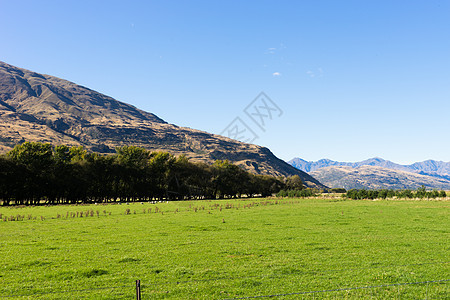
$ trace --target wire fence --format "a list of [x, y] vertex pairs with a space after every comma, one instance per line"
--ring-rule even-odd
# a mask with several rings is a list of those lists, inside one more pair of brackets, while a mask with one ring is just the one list
[[[421, 291], [414, 291], [414, 299], [450, 299], [450, 290], [448, 285], [450, 278], [439, 279], [417, 281], [395, 282], [388, 282], [381, 284], [371, 284], [358, 286], [338, 287], [333, 287], [333, 282], [329, 283], [330, 287], [323, 289], [312, 289], [306, 286], [302, 289], [292, 290], [284, 290], [280, 287], [280, 292], [271, 293], [251, 294], [245, 295], [245, 289], [241, 289], [236, 295], [211, 296], [215, 299], [233, 300], [238, 299], [275, 298], [281, 298], [301, 296], [303, 298], [310, 296], [322, 298], [349, 298], [374, 297], [379, 299], [396, 297], [402, 299], [401, 295], [407, 295], [408, 291], [404, 288], [423, 287]], [[0, 295], [0, 298], [40, 298], [44, 299], [54, 297], [52, 298], [87, 298], [80, 296], [84, 295], [88, 297], [97, 294], [107, 298], [122, 299], [136, 299], [141, 300], [141, 292], [144, 300], [157, 296], [164, 298], [163, 294], [170, 296], [171, 292], [175, 292], [177, 287], [184, 285], [191, 285], [200, 287], [201, 284], [212, 282], [225, 282], [225, 285], [237, 281], [244, 281], [248, 279], [282, 279], [289, 276], [294, 277], [294, 274], [273, 274], [271, 275], [225, 276], [213, 278], [172, 281], [166, 281], [142, 283], [138, 280], [132, 284], [102, 287], [79, 289], [55, 290], [29, 293], [5, 295]], [[303, 274], [314, 275], [332, 273], [340, 273], [346, 271], [370, 270], [378, 268], [385, 270], [390, 268], [405, 267], [411, 267], [450, 264], [449, 260], [439, 262], [430, 262], [396, 265], [376, 265], [368, 267], [305, 271]], [[301, 286], [304, 282], [298, 281], [296, 286]], [[159, 287], [168, 288], [163, 291], [156, 289]], [[61, 297], [57, 295], [66, 295], [71, 297]], [[209, 291], [205, 290], [205, 296]], [[202, 287], [207, 289], [208, 285]], [[392, 289], [399, 289], [396, 291]]]
[[[350, 291], [361, 290], [371, 290], [383, 288], [383, 289], [403, 286], [422, 285], [437, 284], [444, 284], [449, 283], [450, 279], [443, 279], [439, 280], [433, 280], [417, 282], [407, 282], [388, 284], [351, 287], [337, 288], [333, 289], [300, 291], [295, 292], [259, 295], [254, 295], [229, 298], [219, 298], [217, 299], [230, 300], [246, 299], [269, 298], [273, 298], [291, 296], [296, 296], [312, 294], [316, 295]], [[149, 285], [141, 285], [138, 279], [139, 283], [135, 286], [131, 284], [126, 286], [116, 286], [96, 288], [53, 291], [27, 294], [17, 295], [0, 295], [0, 298], [7, 298], [40, 297], [55, 294], [63, 294], [68, 295], [72, 298], [77, 294], [83, 294], [97, 292], [101, 291], [101, 295], [106, 296], [113, 294], [104, 292], [108, 290], [116, 290], [120, 289], [119, 293], [115, 293], [114, 296], [123, 296], [123, 299], [130, 299], [130, 295], [136, 295], [136, 300], [141, 300], [142, 298], [141, 291], [144, 290], [144, 299], [151, 298], [153, 293], [145, 293], [144, 287]], [[424, 298], [416, 298], [419, 299], [448, 299], [450, 296], [448, 289], [438, 295], [427, 289]], [[369, 296], [375, 296], [372, 292]]]
[[370, 289], [381, 288], [401, 286], [412, 285], [420, 285], [432, 283], [441, 283], [450, 281], [450, 279], [445, 279], [443, 280], [424, 281], [420, 282], [410, 282], [390, 284], [378, 285], [370, 286], [352, 287], [333, 289], [324, 290], [310, 291], [297, 292], [280, 294], [266, 295], [247, 296], [243, 297], [233, 298], [226, 298], [222, 300], [253, 299], [258, 298], [266, 298], [286, 296], [302, 295], [309, 294], [328, 293], [333, 292], [346, 291], [366, 289]]
[[0, 298], [17, 298], [24, 297], [39, 296], [43, 296], [55, 294], [65, 294], [72, 295], [78, 293], [84, 293], [98, 291], [103, 291], [119, 289], [130, 289], [131, 285], [124, 285], [120, 286], [111, 286], [107, 287], [91, 288], [82, 289], [64, 290], [50, 291], [38, 292], [26, 294], [4, 295], [0, 295]]

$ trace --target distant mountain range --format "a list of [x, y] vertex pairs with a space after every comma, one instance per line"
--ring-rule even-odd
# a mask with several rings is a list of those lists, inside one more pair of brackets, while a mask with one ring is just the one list
[[385, 168], [377, 166], [364, 165], [359, 167], [339, 166], [333, 166], [317, 169], [318, 170], [308, 173], [331, 188], [360, 189], [409, 189], [414, 190], [424, 185], [427, 189], [450, 190], [450, 180], [421, 174]]
[[433, 160], [428, 160], [421, 162], [417, 162], [410, 165], [405, 165], [397, 164], [388, 160], [385, 160], [381, 158], [373, 158], [358, 162], [340, 162], [327, 159], [323, 159], [316, 161], [306, 161], [300, 158], [294, 158], [287, 163], [305, 172], [311, 172], [325, 167], [336, 166], [346, 166], [355, 168], [362, 166], [377, 166], [394, 170], [398, 170], [432, 176], [442, 178], [450, 179], [450, 162], [437, 161]]
[[390, 188], [394, 189], [413, 188], [414, 189], [423, 185], [430, 189], [441, 189], [450, 190], [450, 162], [446, 162], [430, 160], [414, 163], [410, 165], [403, 165], [379, 158], [373, 158], [358, 162], [340, 162], [327, 159], [323, 159], [316, 161], [306, 161], [300, 158], [295, 158], [287, 162], [297, 168], [308, 173], [329, 187], [360, 188]]
[[322, 184], [306, 173], [295, 168], [274, 156], [270, 150], [264, 147], [244, 143], [221, 136], [194, 129], [180, 127], [166, 122], [154, 114], [146, 112], [80, 85], [52, 76], [40, 74], [0, 62], [0, 152], [6, 152], [19, 143], [26, 141], [48, 142], [53, 144], [82, 145], [88, 150], [104, 153], [114, 152], [116, 146], [131, 145], [142, 147], [152, 151], [166, 151], [176, 155], [183, 154], [195, 161], [211, 163], [218, 159], [227, 159], [253, 173], [280, 176], [299, 175], [307, 187], [324, 188]]

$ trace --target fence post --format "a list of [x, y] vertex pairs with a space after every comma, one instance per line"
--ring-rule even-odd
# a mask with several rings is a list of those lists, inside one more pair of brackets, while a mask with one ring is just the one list
[[140, 284], [140, 280], [136, 280], [136, 298], [137, 300], [141, 300], [141, 295]]

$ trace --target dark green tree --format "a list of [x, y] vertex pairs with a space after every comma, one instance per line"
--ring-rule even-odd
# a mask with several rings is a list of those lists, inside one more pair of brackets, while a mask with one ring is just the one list
[[301, 190], [304, 188], [303, 183], [299, 175], [294, 175], [286, 178], [285, 184], [285, 188], [289, 190]]
[[53, 188], [52, 184], [53, 172], [53, 153], [51, 144], [47, 144], [35, 142], [27, 142], [17, 145], [10, 151], [6, 155], [18, 164], [26, 167], [29, 173], [28, 179], [24, 184], [24, 189], [27, 194], [27, 204], [32, 204], [37, 205], [43, 197], [49, 195]]

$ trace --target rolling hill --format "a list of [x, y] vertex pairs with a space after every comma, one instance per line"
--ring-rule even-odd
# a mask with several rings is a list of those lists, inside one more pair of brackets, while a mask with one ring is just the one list
[[194, 129], [180, 127], [166, 122], [154, 114], [143, 111], [131, 105], [119, 101], [90, 89], [56, 77], [40, 74], [0, 62], [0, 152], [6, 152], [22, 141], [36, 141], [56, 144], [81, 145], [89, 150], [104, 153], [114, 152], [115, 147], [126, 145], [134, 145], [154, 151], [167, 151], [175, 155], [184, 154], [193, 160], [210, 163], [218, 159], [227, 159], [254, 173], [280, 176], [299, 175], [307, 187], [324, 188], [321, 183], [306, 173], [295, 168], [274, 156], [270, 150], [264, 147], [244, 143], [221, 136]]

